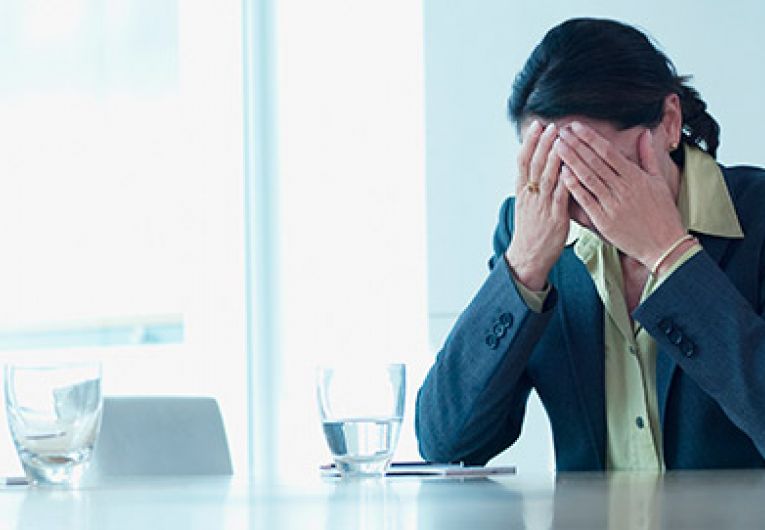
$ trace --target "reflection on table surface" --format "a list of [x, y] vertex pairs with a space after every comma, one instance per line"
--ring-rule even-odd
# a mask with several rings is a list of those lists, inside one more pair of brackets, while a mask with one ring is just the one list
[[179, 529], [251, 528], [278, 529], [418, 529], [597, 528], [758, 528], [765, 524], [765, 471], [706, 471], [669, 473], [663, 477], [651, 474], [562, 474], [555, 476], [512, 476], [488, 479], [457, 480], [404, 478], [358, 481], [311, 479], [303, 485], [252, 485], [226, 479], [194, 478], [152, 478], [124, 480], [74, 491], [7, 487], [0, 490], [1, 528], [124, 529], [146, 528]]

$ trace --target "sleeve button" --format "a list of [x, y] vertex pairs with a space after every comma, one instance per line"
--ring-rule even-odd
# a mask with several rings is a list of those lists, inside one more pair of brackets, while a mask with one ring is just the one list
[[491, 334], [487, 335], [485, 341], [488, 347], [492, 349], [496, 349], [497, 348], [499, 343], [499, 340], [496, 335]]
[[511, 313], [502, 313], [499, 317], [499, 322], [506, 327], [510, 327], [511, 326], [513, 321], [513, 317]]
[[658, 325], [660, 330], [666, 334], [664, 335], [668, 335], [673, 332], [674, 328], [673, 322], [669, 319], [664, 319], [660, 321]]

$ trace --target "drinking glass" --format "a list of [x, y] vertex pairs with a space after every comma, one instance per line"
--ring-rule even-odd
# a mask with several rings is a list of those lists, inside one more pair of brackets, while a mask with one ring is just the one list
[[377, 366], [371, 365], [348, 365], [318, 368], [317, 395], [324, 434], [337, 468], [343, 477], [378, 477], [383, 476], [395, 450], [403, 417], [405, 397], [405, 367], [402, 363]]
[[49, 365], [19, 364], [6, 366], [4, 381], [7, 417], [13, 440], [26, 475], [32, 484], [72, 486], [79, 482], [90, 458], [100, 426], [103, 401], [101, 390], [101, 364], [96, 362]]

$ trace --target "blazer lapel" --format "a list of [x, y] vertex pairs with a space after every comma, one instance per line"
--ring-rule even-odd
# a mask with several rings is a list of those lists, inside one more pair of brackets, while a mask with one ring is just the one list
[[[657, 388], [657, 394], [660, 418], [660, 422], [663, 430], [666, 405], [670, 387], [677, 365], [672, 356], [665, 351], [659, 350], [657, 354], [656, 372]], [[697, 238], [704, 249], [716, 263], [720, 264], [730, 243], [730, 239], [701, 234], [697, 234]]]
[[589, 273], [571, 249], [567, 247], [561, 257], [554, 277], [557, 284], [560, 299], [563, 330], [572, 370], [578, 381], [579, 396], [586, 414], [597, 460], [601, 469], [605, 469], [605, 367], [603, 325], [603, 307]]
[[[578, 381], [579, 397], [582, 402], [599, 465], [605, 470], [606, 421], [605, 416], [605, 350], [603, 332], [603, 307], [589, 273], [569, 246], [564, 251], [552, 275], [559, 292], [563, 330], [572, 370]], [[671, 382], [676, 369], [676, 363], [668, 353], [660, 350], [657, 356], [657, 389], [660, 419], [663, 428], [666, 404]], [[698, 234], [702, 247], [719, 265], [722, 261], [730, 239]]]

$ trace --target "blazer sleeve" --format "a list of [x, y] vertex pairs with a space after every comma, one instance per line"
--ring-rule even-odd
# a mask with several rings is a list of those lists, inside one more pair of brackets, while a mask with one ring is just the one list
[[765, 456], [765, 322], [762, 309], [765, 304], [765, 293], [760, 288], [758, 310], [745, 299], [706, 251], [700, 251], [670, 275], [655, 292], [636, 309], [634, 316], [655, 339], [662, 351], [669, 353], [680, 368], [717, 402], [733, 423], [751, 438], [761, 455]]
[[489, 261], [490, 273], [469, 305], [459, 317], [417, 395], [415, 426], [421, 455], [430, 462], [462, 462], [480, 466], [516, 441], [520, 432], [531, 384], [525, 369], [533, 348], [549, 322], [557, 296], [554, 287], [548, 295], [541, 313], [531, 311], [516, 288], [511, 272], [503, 257], [511, 238], [514, 200], [510, 197], [502, 206], [494, 239], [494, 255]]

